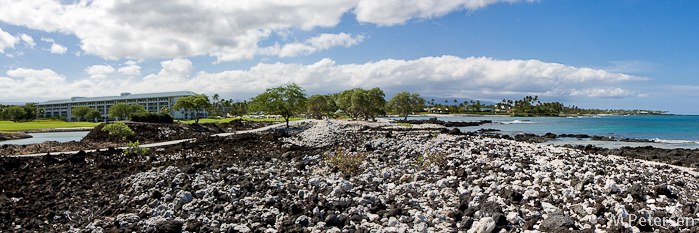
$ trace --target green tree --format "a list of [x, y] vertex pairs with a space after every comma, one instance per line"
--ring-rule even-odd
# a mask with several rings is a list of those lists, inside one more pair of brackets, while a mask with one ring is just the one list
[[360, 90], [360, 88], [353, 88], [355, 89], [348, 90], [335, 94], [336, 98], [336, 103], [337, 107], [347, 114], [352, 118], [355, 119], [359, 116], [359, 112], [358, 111], [353, 105], [352, 97], [356, 91]]
[[335, 107], [335, 102], [332, 96], [328, 95], [313, 95], [308, 98], [308, 111], [310, 115], [317, 119], [321, 118], [325, 115], [329, 117], [333, 113], [338, 109]]
[[326, 99], [327, 103], [326, 104], [325, 113], [328, 118], [332, 118], [337, 110], [339, 109], [336, 104], [336, 99], [334, 95], [330, 94], [328, 94], [327, 96], [326, 94]]
[[190, 112], [193, 112], [194, 106], [194, 102], [193, 104], [192, 99], [187, 96], [188, 97], [184, 97], [178, 98], [178, 99], [174, 105], [172, 105], [173, 109], [183, 112], [185, 115], [185, 119], [187, 119]]
[[91, 109], [84, 117], [87, 119], [94, 119], [96, 121], [103, 118], [99, 110], [93, 109]]
[[123, 103], [118, 103], [114, 105], [113, 105], [109, 108], [108, 117], [117, 119], [125, 119], [129, 117], [131, 112], [131, 108], [129, 104]]
[[207, 111], [210, 107], [210, 103], [208, 97], [202, 94], [200, 95], [195, 95], [178, 98], [177, 102], [172, 106], [175, 110], [176, 109], [185, 113], [185, 119], [186, 117], [190, 112], [194, 119], [197, 124], [200, 118], [200, 113]]
[[130, 104], [129, 107], [129, 118], [131, 114], [143, 112], [147, 112], [147, 111], [143, 105], [137, 104]]
[[276, 114], [280, 115], [285, 119], [287, 129], [289, 126], [289, 118], [295, 114], [304, 111], [306, 106], [306, 97], [305, 90], [293, 82], [286, 85], [273, 88], [267, 88], [265, 92], [253, 98], [250, 104], [250, 109], [253, 111], [261, 111], [267, 114]]
[[248, 113], [248, 102], [246, 101], [243, 101], [239, 102], [234, 102], [230, 104], [229, 109], [229, 113], [233, 116], [242, 116]]
[[110, 133], [108, 134], [113, 137], [118, 137], [122, 138], [122, 140], [126, 141], [127, 137], [131, 136], [135, 134], [127, 125], [122, 122], [117, 121], [111, 124], [105, 125], [102, 129], [102, 131], [106, 131]]
[[24, 116], [26, 112], [24, 107], [20, 106], [8, 106], [10, 107], [6, 107], [3, 112], [5, 116], [6, 117], [10, 118], [12, 121], [16, 122], [21, 119], [23, 119]]
[[210, 105], [210, 112], [209, 110], [210, 115], [218, 116], [222, 116], [224, 114], [221, 110], [222, 105], [222, 101], [219, 98], [221, 97], [217, 94], [214, 94], [212, 97], [212, 101]]
[[78, 121], [80, 121], [84, 118], [86, 117], [86, 116], [92, 109], [86, 106], [77, 106], [79, 107], [74, 107], [71, 111], [71, 115], [74, 117], [78, 118]]
[[166, 107], [168, 106], [164, 106], [160, 108], [159, 113], [165, 115], [170, 115], [170, 108]]
[[37, 108], [36, 113], [36, 118], [40, 118], [38, 117], [41, 116], [43, 117], [46, 111], [46, 109], [42, 108]]
[[374, 120], [376, 116], [383, 114], [386, 101], [384, 100], [385, 95], [382, 90], [377, 87], [369, 90], [365, 90], [361, 88], [356, 88], [344, 91], [335, 95], [336, 97], [337, 108], [342, 110], [355, 120], [362, 115], [366, 121], [370, 119]]
[[194, 105], [194, 109], [193, 109], [195, 116], [195, 123], [198, 123], [202, 113], [206, 112], [207, 110], [211, 108], [211, 105], [209, 100], [207, 96], [202, 94], [200, 95], [196, 95], [190, 96]]
[[23, 106], [25, 111], [25, 113], [23, 119], [27, 120], [31, 119], [35, 119], [37, 117], [37, 113], [38, 109], [36, 105], [36, 103], [28, 103]]
[[401, 116], [404, 116], [404, 120], [407, 121], [407, 117], [410, 113], [416, 111], [420, 111], [424, 107], [425, 101], [418, 93], [401, 92], [393, 96], [389, 101], [388, 106]]
[[379, 115], [385, 115], [385, 107], [386, 103], [385, 96], [384, 92], [379, 88], [375, 87], [367, 92], [369, 103], [366, 114], [373, 120], [375, 120], [375, 117]]
[[364, 120], [369, 120], [370, 118], [375, 121], [375, 117], [383, 113], [385, 105], [385, 95], [382, 90], [377, 87], [370, 90], [365, 90], [361, 88], [356, 88], [351, 98], [351, 109], [356, 112], [360, 115], [364, 117]]

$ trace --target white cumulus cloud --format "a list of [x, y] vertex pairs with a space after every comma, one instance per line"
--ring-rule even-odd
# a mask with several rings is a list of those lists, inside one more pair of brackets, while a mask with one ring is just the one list
[[6, 90], [8, 91], [3, 91], [2, 98], [9, 99], [15, 97], [48, 96], [62, 96], [72, 91], [64, 90], [57, 90], [58, 87], [63, 88], [69, 87], [70, 85], [64, 76], [60, 75], [49, 69], [36, 70], [32, 69], [19, 68], [7, 71], [7, 75], [11, 77], [0, 77], [0, 89]]
[[[591, 88], [580, 90], [574, 89], [571, 91], [571, 95], [576, 96], [601, 97], [604, 98], [616, 98], [633, 96], [637, 95], [637, 92], [620, 88]], [[642, 97], [645, 95], [641, 94], [640, 96]]]
[[48, 49], [44, 49], [46, 50], [52, 52], [50, 53], [59, 54], [65, 54], [63, 53], [67, 52], [67, 47], [66, 47], [55, 42], [55, 40], [50, 38], [41, 38], [41, 40], [45, 42], [52, 43], [51, 47]]
[[52, 53], [59, 54], [63, 54], [67, 51], [67, 47], [63, 46], [59, 44], [53, 43], [49, 51]]
[[180, 85], [184, 84], [187, 85], [187, 78], [194, 69], [191, 61], [187, 59], [181, 58], [174, 59], [161, 62], [162, 69], [158, 74], [154, 74], [148, 75], [143, 78], [143, 85], [150, 87], [162, 87], [170, 85]]
[[128, 61], [124, 63], [125, 66], [119, 68], [118, 71], [120, 73], [131, 76], [137, 76], [141, 75], [140, 68], [141, 70], [141, 67], [137, 65], [138, 64], [134, 61]]
[[24, 42], [27, 47], [32, 48], [36, 45], [33, 38], [29, 35], [23, 33], [19, 35], [21, 36], [20, 37], [23, 42]]
[[4, 31], [0, 27], [0, 53], [4, 53], [4, 49], [7, 48], [14, 48], [14, 45], [19, 39]]
[[[49, 75], [38, 75], [42, 72], [19, 75], [17, 69], [7, 73], [11, 76], [0, 81], [7, 91], [0, 94], [0, 98], [19, 96], [35, 97], [24, 92], [15, 90], [14, 86], [23, 87], [27, 79], [40, 80], [58, 77], [50, 86], [54, 93], [33, 92], [40, 97], [60, 97], [63, 92], [65, 97], [77, 94], [89, 96], [89, 92], [99, 96], [123, 92], [142, 93], [187, 90], [203, 93], [233, 93], [242, 98], [248, 98], [263, 92], [265, 88], [274, 87], [290, 82], [294, 82], [302, 86], [310, 93], [332, 93], [356, 87], [370, 88], [379, 87], [389, 93], [403, 91], [418, 92], [425, 96], [440, 96], [501, 99], [505, 97], [521, 98], [526, 95], [548, 96], [553, 98], [573, 96], [592, 97], [631, 97], [644, 95], [636, 91], [614, 87], [629, 82], [649, 80], [647, 78], [587, 68], [581, 68], [533, 60], [501, 60], [485, 57], [469, 57], [441, 56], [407, 60], [389, 59], [361, 64], [338, 65], [331, 59], [323, 59], [313, 64], [283, 63], [260, 63], [248, 69], [242, 70], [231, 70], [215, 73], [200, 72], [193, 73], [194, 67], [189, 59], [178, 58], [161, 62], [162, 69], [158, 73], [148, 74], [144, 77], [111, 77], [107, 79], [84, 79], [70, 82], [49, 70], [43, 70]], [[112, 68], [100, 65], [87, 68], [88, 72], [99, 73], [114, 72]], [[136, 66], [135, 61], [127, 64]]]
[[[476, 10], [496, 3], [503, 2], [514, 3], [520, 0], [435, 0], [431, 1], [417, 0], [384, 0], [382, 1], [368, 0], [358, 1], [357, 7], [353, 11], [359, 22], [373, 23], [383, 26], [388, 26], [397, 24], [401, 24], [413, 18], [426, 19], [442, 16], [454, 11], [463, 10]], [[533, 0], [526, 0], [529, 2], [533, 2]]]
[[[346, 13], [353, 13], [360, 22], [388, 26], [403, 23], [411, 19], [425, 19], [441, 16], [455, 11], [480, 9], [488, 5], [502, 2], [511, 3], [519, 0], [437, 0], [431, 1], [411, 0], [405, 1], [347, 0], [325, 1], [309, 0], [287, 1], [265, 0], [242, 0], [238, 1], [220, 0], [197, 1], [193, 0], [169, 1], [165, 0], [103, 1], [75, 1], [69, 4], [63, 4], [58, 0], [35, 0], [31, 1], [9, 0], [0, 0], [0, 21], [10, 24], [48, 32], [58, 32], [75, 35], [80, 41], [81, 49], [86, 53], [109, 59], [173, 58], [206, 55], [217, 57], [217, 62], [250, 59], [261, 54], [288, 56], [307, 54], [337, 46], [350, 46], [362, 41], [362, 36], [347, 38], [348, 34], [321, 34], [303, 43], [295, 43], [269, 48], [259, 48], [258, 43], [269, 38], [273, 33], [284, 34], [291, 29], [309, 30], [336, 26]], [[65, 51], [64, 47], [56, 47], [55, 52]]]
[[107, 74], [109, 74], [115, 72], [115, 69], [110, 65], [94, 65], [85, 69], [86, 72], [91, 75], [91, 78], [105, 78]]
[[357, 44], [364, 40], [364, 36], [360, 35], [354, 37], [350, 34], [346, 33], [332, 34], [323, 33], [315, 37], [310, 38], [305, 41], [305, 43], [291, 43], [281, 46], [277, 44], [273, 46], [262, 48], [260, 50], [260, 54], [269, 55], [276, 55], [280, 57], [295, 57], [301, 55], [306, 55], [334, 47], [340, 46], [349, 47]]

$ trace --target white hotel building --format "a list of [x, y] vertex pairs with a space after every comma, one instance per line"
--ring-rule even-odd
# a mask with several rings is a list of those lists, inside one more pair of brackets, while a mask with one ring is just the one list
[[107, 118], [109, 109], [113, 105], [120, 103], [135, 104], [143, 105], [148, 112], [159, 112], [162, 107], [168, 107], [170, 110], [170, 115], [175, 119], [185, 119], [185, 114], [172, 108], [172, 107], [180, 97], [196, 95], [196, 93], [189, 91], [179, 91], [177, 92], [169, 92], [155, 93], [137, 94], [123, 93], [119, 96], [89, 97], [73, 97], [69, 99], [59, 100], [51, 100], [37, 104], [37, 108], [44, 109], [44, 113], [41, 117], [50, 117], [55, 116], [60, 117], [65, 116], [69, 122], [75, 120], [71, 115], [72, 108], [80, 106], [85, 106], [99, 110], [103, 118]]

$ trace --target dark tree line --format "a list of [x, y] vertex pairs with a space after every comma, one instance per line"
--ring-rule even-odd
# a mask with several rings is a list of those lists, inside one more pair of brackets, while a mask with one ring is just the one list
[[0, 105], [0, 119], [5, 120], [11, 120], [15, 122], [31, 121], [37, 118], [37, 115], [43, 115], [43, 109], [39, 109], [36, 107], [36, 103], [28, 103], [22, 106], [16, 105]]

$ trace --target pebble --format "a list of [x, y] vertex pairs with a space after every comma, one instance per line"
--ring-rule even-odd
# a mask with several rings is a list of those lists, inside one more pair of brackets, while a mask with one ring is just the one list
[[[193, 221], [220, 231], [248, 232], [252, 229], [262, 229], [266, 232], [288, 232], [291, 223], [311, 232], [344, 232], [361, 228], [373, 232], [403, 232], [466, 231], [472, 233], [490, 233], [497, 229], [507, 232], [530, 230], [546, 231], [560, 228], [601, 229], [612, 226], [605, 218], [612, 215], [627, 215], [641, 211], [659, 211], [670, 214], [683, 214], [682, 203], [696, 203], [699, 184], [694, 176], [657, 165], [615, 157], [588, 154], [578, 150], [476, 136], [436, 134], [428, 130], [394, 131], [387, 135], [394, 125], [387, 122], [366, 123], [350, 121], [317, 121], [313, 125], [290, 137], [282, 139], [284, 148], [302, 147], [307, 149], [287, 152], [290, 158], [243, 164], [229, 164], [221, 168], [205, 168], [189, 174], [179, 167], [158, 167], [122, 179], [126, 189], [118, 194], [120, 203], [143, 202], [138, 209], [150, 217], [141, 220], [136, 213], [118, 213], [116, 220], [120, 227], [147, 227], [156, 221], [170, 220]], [[360, 153], [365, 157], [357, 173], [345, 174], [333, 169], [333, 165], [323, 159], [323, 152], [333, 153], [341, 143], [344, 150]], [[628, 190], [634, 182], [643, 182], [645, 188], [665, 184], [667, 196], [650, 194], [642, 200], [635, 200]], [[87, 222], [82, 228], [93, 230], [104, 226]], [[158, 198], [150, 198], [155, 191], [163, 195]], [[620, 226], [630, 231], [639, 230], [630, 226]], [[682, 186], [673, 185], [675, 181], [682, 181]], [[367, 131], [368, 127], [383, 131]], [[530, 224], [529, 219], [539, 219]]]

